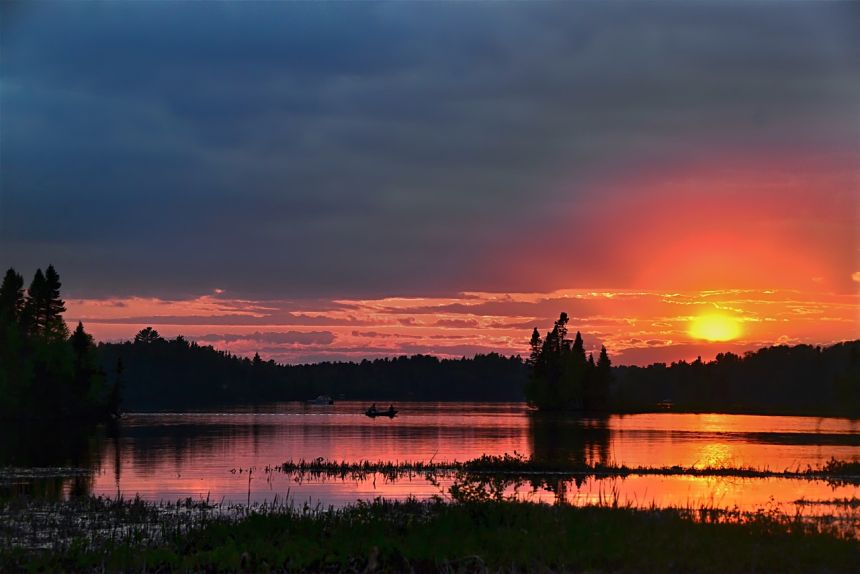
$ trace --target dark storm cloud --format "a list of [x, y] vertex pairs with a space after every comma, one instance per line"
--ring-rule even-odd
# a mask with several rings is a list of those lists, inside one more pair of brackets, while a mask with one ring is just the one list
[[477, 263], [495, 255], [496, 238], [528, 230], [557, 208], [562, 182], [567, 193], [586, 188], [589, 180], [626, 165], [708, 153], [713, 146], [743, 142], [766, 146], [804, 140], [826, 149], [855, 144], [860, 53], [856, 3], [624, 3], [456, 4], [100, 3], [2, 4], [2, 147], [0, 153], [0, 240], [2, 262], [28, 271], [53, 261], [76, 296], [141, 294], [176, 297], [225, 288], [233, 295], [253, 297], [369, 295], [448, 292], [465, 289], [522, 289], [528, 282], [488, 285]]

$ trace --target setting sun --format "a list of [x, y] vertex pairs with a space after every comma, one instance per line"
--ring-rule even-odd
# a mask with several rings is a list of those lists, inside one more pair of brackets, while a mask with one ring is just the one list
[[704, 315], [694, 318], [691, 322], [689, 333], [693, 338], [711, 341], [727, 341], [735, 339], [741, 334], [740, 322], [735, 318], [723, 315], [711, 315]]

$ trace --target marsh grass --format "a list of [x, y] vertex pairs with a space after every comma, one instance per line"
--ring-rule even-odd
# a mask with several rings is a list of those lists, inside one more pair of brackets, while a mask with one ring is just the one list
[[694, 476], [702, 477], [781, 478], [824, 480], [834, 485], [849, 484], [860, 484], [860, 462], [839, 461], [833, 458], [822, 466], [790, 469], [779, 471], [749, 467], [706, 466], [702, 467], [665, 466], [661, 467], [630, 467], [623, 465], [558, 461], [554, 462], [537, 461], [515, 452], [501, 455], [486, 455], [464, 462], [455, 461], [422, 462], [378, 461], [363, 460], [355, 462], [333, 461], [321, 458], [310, 460], [288, 461], [280, 465], [265, 467], [265, 473], [278, 472], [291, 475], [299, 482], [305, 479], [323, 477], [361, 480], [375, 474], [389, 480], [419, 476], [430, 478], [442, 475], [466, 472], [474, 474], [489, 474], [524, 477], [560, 475], [574, 477], [624, 477], [633, 475]]
[[805, 506], [806, 505], [825, 506], [844, 507], [842, 508], [856, 509], [860, 508], [860, 498], [853, 497], [851, 498], [839, 498], [819, 500], [799, 499], [794, 501], [795, 505]]
[[[563, 463], [545, 464], [514, 453], [462, 462], [338, 462], [321, 459], [292, 462], [260, 469], [268, 481], [276, 471], [292, 475], [297, 480], [326, 477], [365, 479], [379, 475], [391, 480], [419, 475], [440, 485], [442, 476], [454, 479], [432, 500], [392, 502], [379, 499], [338, 509], [295, 504], [289, 496], [260, 504], [237, 504], [187, 499], [171, 503], [149, 503], [140, 499], [76, 498], [62, 503], [23, 499], [0, 503], [0, 571], [192, 571], [389, 572], [648, 571], [699, 572], [854, 572], [860, 557], [860, 543], [856, 537], [856, 516], [851, 517], [849, 529], [834, 516], [809, 516], [802, 513], [805, 504], [827, 504], [847, 513], [856, 508], [856, 499], [797, 501], [795, 515], [783, 514], [777, 505], [750, 512], [710, 505], [664, 508], [624, 501], [614, 486], [602, 491], [596, 503], [585, 506], [539, 504], [517, 500], [516, 489], [525, 484], [552, 490], [565, 481], [591, 476], [622, 477], [633, 474], [807, 478], [857, 483], [857, 464], [833, 460], [821, 467], [779, 472], [740, 468], [630, 468], [622, 466]], [[250, 483], [262, 473], [254, 468], [232, 470]]]
[[157, 538], [137, 538], [128, 535], [78, 539], [49, 549], [4, 548], [0, 554], [0, 570], [166, 572], [170, 571], [457, 572], [583, 571], [600, 572], [848, 572], [855, 571], [860, 551], [860, 544], [821, 523], [815, 524], [768, 509], [753, 513], [711, 508], [636, 509], [618, 504], [617, 499], [589, 507], [554, 506], [521, 502], [468, 502], [453, 504], [437, 501], [369, 502], [338, 509], [299, 507], [287, 504], [250, 509], [238, 516], [215, 512], [217, 505], [198, 508], [206, 518], [187, 528], [176, 528], [162, 508], [137, 501], [90, 502], [112, 518], [144, 517], [168, 521]]

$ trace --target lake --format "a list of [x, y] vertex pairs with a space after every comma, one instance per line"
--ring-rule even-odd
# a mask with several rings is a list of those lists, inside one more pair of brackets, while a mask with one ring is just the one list
[[[342, 505], [361, 499], [445, 496], [453, 478], [432, 482], [420, 476], [389, 481], [378, 475], [360, 479], [319, 478], [297, 481], [294, 477], [265, 469], [293, 459], [424, 461], [464, 461], [485, 454], [518, 453], [546, 461], [562, 460], [658, 467], [676, 465], [695, 467], [716, 466], [748, 467], [781, 471], [820, 466], [831, 459], [860, 461], [860, 421], [834, 418], [708, 414], [652, 413], [589, 418], [533, 416], [524, 404], [464, 403], [397, 403], [400, 413], [395, 419], [364, 417], [365, 403], [342, 402], [332, 406], [308, 406], [296, 403], [282, 403], [252, 408], [233, 408], [215, 412], [126, 414], [115, 428], [4, 428], [0, 444], [0, 497], [24, 495], [58, 500], [80, 494], [137, 496], [157, 502], [189, 498], [241, 503], [291, 499], [297, 504]], [[630, 476], [623, 478], [588, 478], [554, 486], [508, 485], [507, 490], [524, 499], [586, 504], [609, 499], [639, 505], [703, 505], [756, 510], [764, 507], [807, 514], [857, 514], [857, 507], [833, 502], [860, 497], [857, 486], [802, 479], [670, 476]]]

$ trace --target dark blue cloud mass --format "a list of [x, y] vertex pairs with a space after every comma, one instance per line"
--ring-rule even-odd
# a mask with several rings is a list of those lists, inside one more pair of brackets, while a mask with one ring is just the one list
[[[180, 297], [220, 288], [237, 297], [362, 296], [528, 288], [531, 277], [496, 276], [481, 263], [499, 256], [500, 245], [536, 228], [573, 194], [584, 199], [569, 224], [590, 218], [589, 183], [636, 166], [692, 160], [729, 145], [768, 149], [795, 141], [833, 155], [857, 153], [857, 118], [860, 111], [860, 9], [853, 2], [446, 3], [3, 3], [0, 33], [0, 262], [26, 271], [53, 261], [76, 296], [142, 295]], [[624, 286], [624, 269], [603, 269], [603, 283]], [[559, 250], [559, 265], [569, 260], [569, 253]]]

